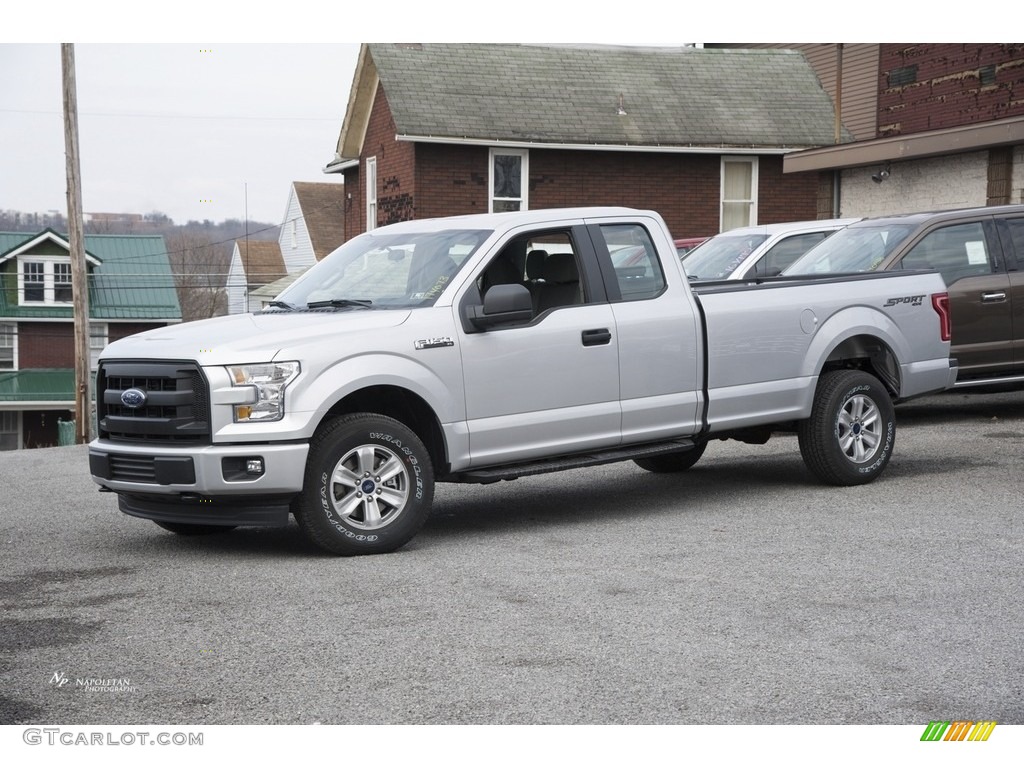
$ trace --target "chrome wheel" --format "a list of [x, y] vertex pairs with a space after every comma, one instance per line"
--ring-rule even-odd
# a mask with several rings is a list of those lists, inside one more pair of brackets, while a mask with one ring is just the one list
[[837, 426], [837, 436], [841, 451], [851, 461], [861, 463], [868, 461], [878, 451], [883, 439], [882, 420], [881, 415], [873, 400], [866, 396], [859, 394], [851, 397], [844, 402], [838, 415]]
[[389, 449], [380, 445], [361, 445], [346, 453], [331, 472], [329, 501], [334, 511], [353, 528], [370, 531], [389, 525], [400, 515], [408, 502], [410, 490], [409, 475], [401, 459]]

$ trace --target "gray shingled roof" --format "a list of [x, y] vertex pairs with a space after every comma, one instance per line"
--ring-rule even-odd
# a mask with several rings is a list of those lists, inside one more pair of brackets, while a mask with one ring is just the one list
[[[834, 142], [834, 115], [832, 103], [803, 54], [798, 51], [509, 44], [368, 44], [400, 136], [573, 144], [722, 147], [801, 147], [827, 145]], [[618, 114], [620, 96], [626, 115]]]

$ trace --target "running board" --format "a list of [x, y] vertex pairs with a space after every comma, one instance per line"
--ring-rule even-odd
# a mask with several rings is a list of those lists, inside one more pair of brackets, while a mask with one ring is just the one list
[[594, 466], [621, 461], [681, 452], [694, 449], [695, 445], [692, 439], [684, 438], [659, 443], [628, 446], [600, 451], [500, 466], [471, 470], [455, 473], [444, 478], [445, 481], [475, 483], [490, 483], [505, 480], [513, 480], [521, 477]]
[[953, 389], [958, 389], [1005, 384], [1024, 383], [1024, 375], [1015, 375], [1010, 376], [957, 380], [954, 384]]

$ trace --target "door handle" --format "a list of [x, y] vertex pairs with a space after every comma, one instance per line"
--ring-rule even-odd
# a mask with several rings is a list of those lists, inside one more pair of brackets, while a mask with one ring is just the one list
[[591, 346], [602, 345], [610, 343], [612, 336], [610, 332], [607, 328], [600, 328], [581, 331], [582, 342], [584, 346]]
[[981, 296], [982, 303], [996, 303], [1006, 301], [1006, 292], [993, 292], [991, 293], [983, 293]]

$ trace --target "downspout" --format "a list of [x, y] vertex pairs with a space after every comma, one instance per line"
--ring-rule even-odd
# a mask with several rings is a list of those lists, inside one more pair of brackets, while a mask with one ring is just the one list
[[[837, 145], [841, 143], [842, 109], [842, 80], [843, 44], [839, 43], [836, 47], [835, 126], [834, 143]], [[841, 216], [841, 172], [838, 168], [833, 170], [833, 215], [837, 218]]]

